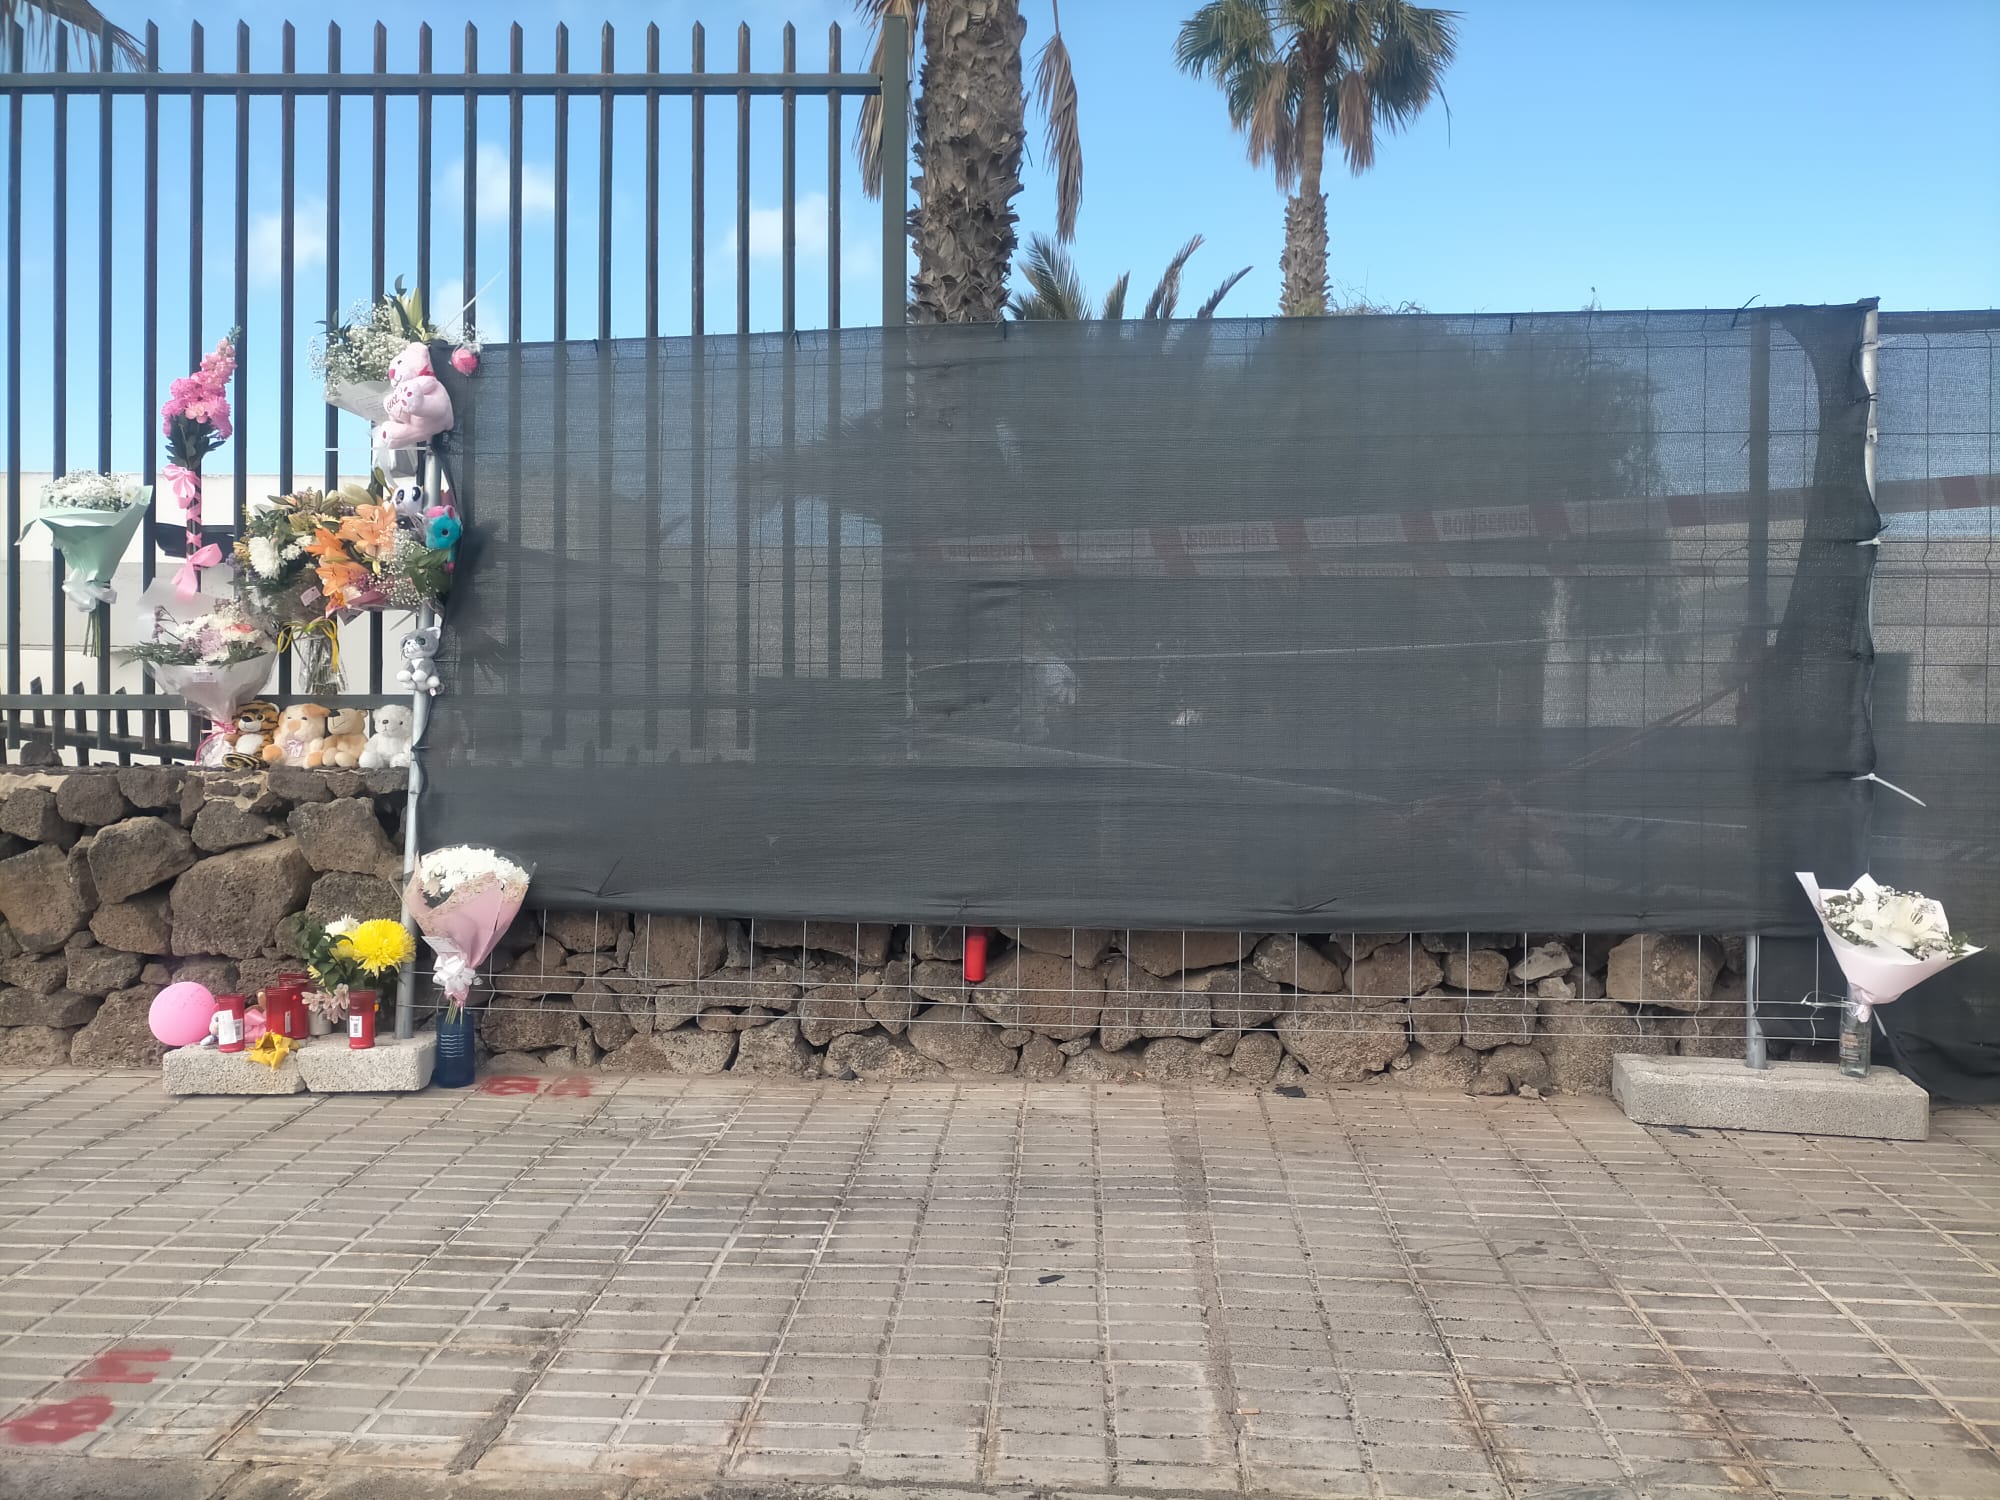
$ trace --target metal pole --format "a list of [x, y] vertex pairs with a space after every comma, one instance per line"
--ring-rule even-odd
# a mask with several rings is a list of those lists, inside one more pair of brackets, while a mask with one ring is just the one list
[[[429, 717], [431, 694], [418, 684], [411, 691], [411, 756], [407, 779], [403, 879], [405, 890], [415, 873], [420, 852], [419, 833], [420, 794], [423, 786], [422, 755]], [[416, 961], [411, 962], [399, 975], [397, 993], [396, 1038], [403, 1041], [414, 1037], [415, 1019]], [[439, 467], [434, 453], [427, 450], [423, 458], [425, 494], [439, 496]], [[436, 613], [428, 605], [418, 610], [417, 627], [419, 632], [431, 630], [437, 623]], [[414, 918], [405, 905], [402, 922], [415, 946], [422, 947]]]
[[909, 188], [908, 131], [910, 101], [908, 72], [911, 41], [907, 19], [899, 15], [885, 16], [882, 23], [881, 127], [882, 215], [882, 325], [886, 328], [904, 325], [908, 300], [908, 192]]
[[1871, 505], [1877, 500], [1878, 401], [1879, 309], [1876, 299], [1870, 299], [1864, 303], [1863, 337], [1860, 352], [1860, 371], [1868, 401], [1864, 446], [1864, 477]]
[[1745, 1067], [1755, 1071], [1769, 1068], [1765, 1038], [1757, 1013], [1761, 964], [1761, 937], [1755, 933], [1747, 935], [1745, 943]]

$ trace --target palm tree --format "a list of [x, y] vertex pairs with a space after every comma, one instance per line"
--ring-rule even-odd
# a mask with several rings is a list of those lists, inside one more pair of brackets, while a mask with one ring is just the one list
[[1441, 78], [1456, 53], [1456, 13], [1395, 0], [1209, 0], [1182, 26], [1175, 50], [1180, 68], [1194, 76], [1211, 78], [1225, 92], [1232, 124], [1247, 135], [1251, 162], [1272, 165], [1280, 188], [1294, 191], [1287, 204], [1281, 310], [1286, 315], [1320, 315], [1326, 311], [1328, 225], [1321, 175], [1324, 145], [1334, 140], [1357, 177], [1374, 163], [1376, 130], [1397, 131], [1412, 122], [1441, 90]]
[[[1026, 29], [1016, 0], [855, 0], [876, 35], [872, 66], [881, 68], [880, 25], [890, 15], [905, 18], [920, 41], [923, 58], [915, 106], [918, 205], [910, 220], [918, 267], [912, 279], [912, 318], [918, 322], [998, 321], [1005, 307], [1007, 281], [1017, 243], [1012, 202], [1021, 190], [1020, 172], [1026, 128], [1026, 97], [1022, 75], [1022, 44]], [[1072, 239], [1083, 191], [1076, 86], [1056, 7], [1051, 0], [1053, 32], [1037, 59], [1034, 88], [1045, 122], [1047, 151], [1057, 177], [1058, 238]], [[879, 197], [882, 180], [880, 99], [865, 99], [854, 138], [866, 191]]]
[[26, 36], [45, 51], [53, 51], [57, 25], [68, 26], [71, 40], [88, 65], [96, 66], [99, 40], [107, 35], [115, 58], [136, 67], [144, 64], [144, 49], [134, 35], [108, 22], [102, 13], [86, 0], [0, 0], [0, 36], [10, 36], [13, 25], [20, 24]]
[[[1090, 301], [1071, 256], [1053, 239], [1044, 235], [1032, 235], [1020, 270], [1028, 289], [1014, 293], [1007, 309], [1016, 321], [1091, 320]], [[1196, 234], [1176, 252], [1146, 304], [1142, 317], [1148, 320], [1172, 318], [1177, 305], [1183, 267], [1205, 240]], [[1096, 317], [1105, 320], [1122, 320], [1130, 279], [1129, 271], [1120, 276], [1106, 296]], [[1227, 277], [1194, 314], [1201, 319], [1210, 318], [1225, 296], [1251, 269], [1246, 266]]]

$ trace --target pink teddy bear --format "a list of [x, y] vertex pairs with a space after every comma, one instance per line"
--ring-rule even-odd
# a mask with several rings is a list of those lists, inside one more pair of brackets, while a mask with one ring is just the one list
[[375, 431], [374, 441], [376, 448], [403, 449], [418, 446], [455, 425], [455, 416], [451, 397], [433, 372], [429, 348], [424, 343], [412, 342], [390, 363], [391, 388], [384, 401], [387, 418]]

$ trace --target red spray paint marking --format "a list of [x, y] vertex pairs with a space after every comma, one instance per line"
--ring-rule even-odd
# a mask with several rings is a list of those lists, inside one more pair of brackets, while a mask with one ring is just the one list
[[532, 1076], [520, 1075], [491, 1075], [479, 1081], [478, 1088], [481, 1092], [502, 1096], [534, 1095], [540, 1091], [541, 1080]]
[[480, 1091], [497, 1096], [522, 1096], [546, 1093], [549, 1097], [591, 1097], [592, 1091], [588, 1075], [573, 1074], [552, 1081], [529, 1075], [492, 1075], [480, 1080], [477, 1086]]
[[[103, 1395], [89, 1394], [37, 1406], [0, 1424], [0, 1437], [21, 1445], [59, 1445], [97, 1430], [114, 1414], [113, 1402]], [[150, 1384], [158, 1372], [145, 1366], [165, 1363], [174, 1357], [171, 1348], [118, 1348], [94, 1357], [71, 1381], [76, 1384]]]
[[75, 1379], [82, 1384], [148, 1384], [155, 1379], [156, 1372], [140, 1366], [168, 1362], [173, 1356], [171, 1350], [166, 1348], [117, 1349], [98, 1356]]
[[112, 1415], [113, 1405], [109, 1399], [98, 1395], [88, 1395], [39, 1406], [0, 1424], [0, 1433], [12, 1442], [25, 1445], [58, 1445], [95, 1431]]

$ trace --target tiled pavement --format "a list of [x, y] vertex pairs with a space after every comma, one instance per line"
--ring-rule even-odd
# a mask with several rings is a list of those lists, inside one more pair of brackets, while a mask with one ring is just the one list
[[674, 1476], [691, 1483], [778, 1476], [911, 1486], [1339, 1496], [2000, 1496], [2000, 1112], [1940, 1111], [1921, 1146], [1639, 1129], [1603, 1100], [1479, 1100], [1362, 1088], [1330, 1100], [1128, 1087], [804, 1085], [592, 1076], [535, 1092], [169, 1101], [147, 1075], [0, 1074], [0, 1473], [39, 1454], [383, 1467], [497, 1476], [532, 1494], [538, 1473]]

